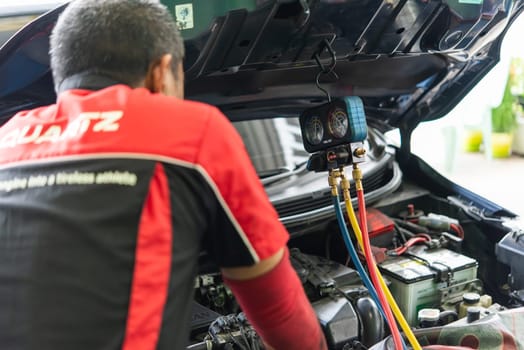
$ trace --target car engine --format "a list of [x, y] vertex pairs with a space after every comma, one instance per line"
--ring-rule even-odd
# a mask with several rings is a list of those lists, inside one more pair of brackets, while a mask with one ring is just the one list
[[[290, 235], [290, 258], [316, 314], [331, 350], [380, 349], [389, 337], [389, 328], [384, 320], [370, 281], [362, 278], [360, 260], [365, 263], [371, 254], [409, 327], [424, 335], [424, 330], [457, 325], [464, 327], [524, 305], [524, 275], [519, 267], [524, 258], [524, 235], [522, 230], [507, 225], [515, 220], [504, 216], [504, 212], [479, 207], [467, 198], [467, 192], [448, 190], [440, 175], [428, 176], [429, 168], [418, 171], [426, 165], [414, 156], [410, 158], [413, 164], [397, 163], [394, 158], [395, 151], [373, 130], [367, 131], [361, 102], [354, 97], [336, 101], [305, 111], [300, 120], [304, 145], [312, 154], [307, 165], [300, 166], [294, 171], [278, 172], [261, 179]], [[218, 269], [204, 263], [195, 285], [195, 311], [193, 315], [192, 349], [257, 349], [263, 346], [230, 292], [222, 282]], [[350, 247], [359, 235], [365, 217], [370, 245], [366, 252], [352, 253]], [[364, 212], [357, 224], [351, 209], [343, 216], [339, 206], [355, 206], [353, 202], [358, 202], [358, 209]], [[345, 181], [344, 166], [353, 164], [353, 182]], [[285, 196], [293, 182], [301, 182], [302, 192], [298, 189], [293, 196]], [[372, 189], [368, 204], [363, 200], [363, 187]], [[373, 161], [374, 167], [366, 168], [364, 162], [366, 152]], [[343, 189], [346, 200], [342, 202], [337, 192]], [[364, 170], [363, 182], [359, 168], [361, 162]], [[319, 182], [328, 173], [328, 182]], [[400, 176], [394, 175], [401, 170], [405, 172]], [[314, 172], [303, 174], [306, 168]], [[344, 136], [338, 139], [335, 131]]]
[[[413, 204], [416, 198], [403, 208], [397, 204], [368, 208], [368, 226], [375, 257], [391, 291], [411, 327], [418, 329], [448, 325], [457, 322], [472, 323], [489, 314], [522, 306], [521, 276], [517, 265], [516, 249], [510, 249], [513, 244], [522, 244], [522, 233], [509, 232], [497, 245], [497, 256], [477, 260], [470, 251], [476, 250], [476, 244], [468, 239], [476, 224], [471, 220], [465, 219], [465, 212], [451, 200], [431, 198], [442, 207], [440, 213], [426, 212]], [[342, 241], [334, 223], [330, 221], [322, 232], [291, 238], [290, 258], [316, 313], [325, 335], [330, 349], [368, 349], [388, 336], [389, 331], [376, 304], [370, 296], [343, 247]], [[219, 272], [198, 275], [195, 285], [195, 298], [192, 325], [192, 349], [256, 349], [264, 347], [241, 311], [232, 294], [222, 282]], [[493, 274], [495, 270], [506, 271], [505, 277], [501, 276], [499, 283], [484, 276]], [[456, 211], [457, 217], [448, 216], [450, 211]], [[512, 266], [509, 271], [501, 262]], [[397, 208], [396, 215], [387, 215]], [[428, 203], [428, 199], [423, 194], [423, 202]]]

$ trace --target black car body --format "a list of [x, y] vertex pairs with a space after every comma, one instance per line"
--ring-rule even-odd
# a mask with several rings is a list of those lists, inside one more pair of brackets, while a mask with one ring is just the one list
[[[366, 145], [368, 161], [362, 164], [367, 203], [379, 219], [388, 218], [373, 243], [386, 249], [403, 242], [402, 235], [413, 231], [413, 220], [429, 213], [445, 216], [462, 227], [465, 236], [460, 240], [447, 229], [428, 229], [435, 240], [443, 242], [444, 249], [460, 253], [457, 268], [451, 268], [451, 277], [466, 269], [475, 275], [463, 282], [444, 278], [432, 269], [428, 278], [435, 287], [436, 299], [409, 307], [410, 324], [419, 325], [415, 315], [422, 307], [458, 312], [465, 292], [489, 295], [502, 309], [524, 306], [524, 277], [518, 266], [524, 262], [524, 247], [518, 238], [523, 235], [514, 213], [444, 178], [410, 151], [411, 134], [420, 122], [438, 119], [446, 114], [498, 63], [501, 42], [510, 25], [524, 9], [524, 1], [459, 1], [409, 0], [405, 1], [299, 0], [216, 1], [200, 19], [199, 9], [210, 4], [196, 1], [164, 1], [178, 19], [185, 41], [186, 98], [214, 104], [232, 121], [241, 135], [270, 198], [291, 235], [290, 246], [294, 248], [293, 261], [303, 280], [333, 349], [351, 348], [356, 340], [369, 347], [385, 337], [381, 324], [363, 316], [373, 311], [358, 302], [367, 295], [354, 271], [345, 266], [347, 257], [337, 225], [325, 172], [309, 172], [306, 165], [309, 156], [301, 144], [298, 116], [305, 110], [328, 101], [328, 97], [360, 96], [364, 103], [369, 129]], [[55, 95], [49, 67], [48, 37], [63, 6], [45, 14], [18, 32], [0, 50], [0, 122], [4, 122], [18, 111], [55, 102]], [[216, 269], [203, 251], [201, 269], [197, 282], [192, 340], [197, 343], [217, 318], [238, 311], [234, 301], [221, 282]], [[422, 274], [412, 281], [404, 280], [390, 270], [385, 262], [382, 269], [391, 282], [395, 297], [402, 300], [410, 287], [427, 277]], [[318, 292], [319, 285], [336, 283], [339, 295], [328, 300]], [[389, 145], [383, 133], [399, 128], [402, 140], [399, 148]], [[216, 331], [211, 338], [223, 345], [230, 340]], [[425, 259], [416, 247], [409, 254], [420, 261]], [[333, 329], [335, 322], [350, 331], [338, 333]]]

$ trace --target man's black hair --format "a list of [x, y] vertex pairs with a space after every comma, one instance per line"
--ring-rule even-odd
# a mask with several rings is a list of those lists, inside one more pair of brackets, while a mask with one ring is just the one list
[[[158, 61], [165, 54], [172, 54], [174, 68], [182, 61], [184, 54], [183, 42], [174, 20], [164, 5], [154, 0], [76, 0], [71, 2], [61, 15], [51, 35], [50, 44], [51, 67], [56, 90], [65, 79], [78, 74], [98, 74], [134, 87], [143, 81], [151, 65]], [[174, 74], [178, 71], [173, 69]]]

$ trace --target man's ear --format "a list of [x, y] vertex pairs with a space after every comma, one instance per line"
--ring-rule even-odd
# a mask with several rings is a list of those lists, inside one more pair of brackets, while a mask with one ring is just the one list
[[174, 96], [175, 96], [181, 99], [184, 99], [184, 74], [183, 65], [181, 61], [177, 66], [176, 69], [176, 78], [174, 84]]
[[169, 78], [172, 74], [171, 68], [172, 54], [164, 54], [160, 59], [153, 62], [150, 66], [146, 76], [144, 85], [148, 89], [154, 93], [160, 92], [164, 93], [167, 87], [166, 85], [169, 85]]

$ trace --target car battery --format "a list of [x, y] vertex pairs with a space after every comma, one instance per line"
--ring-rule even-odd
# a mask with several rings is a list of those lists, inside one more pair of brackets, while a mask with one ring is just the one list
[[417, 315], [419, 310], [427, 308], [440, 308], [443, 303], [455, 300], [459, 301], [463, 292], [468, 291], [471, 286], [478, 286], [477, 272], [478, 264], [476, 260], [443, 248], [428, 250], [426, 246], [416, 246], [407, 250], [404, 255], [390, 258], [379, 265], [384, 274], [388, 276], [390, 283], [390, 290], [410, 325], [415, 326], [417, 322]]

